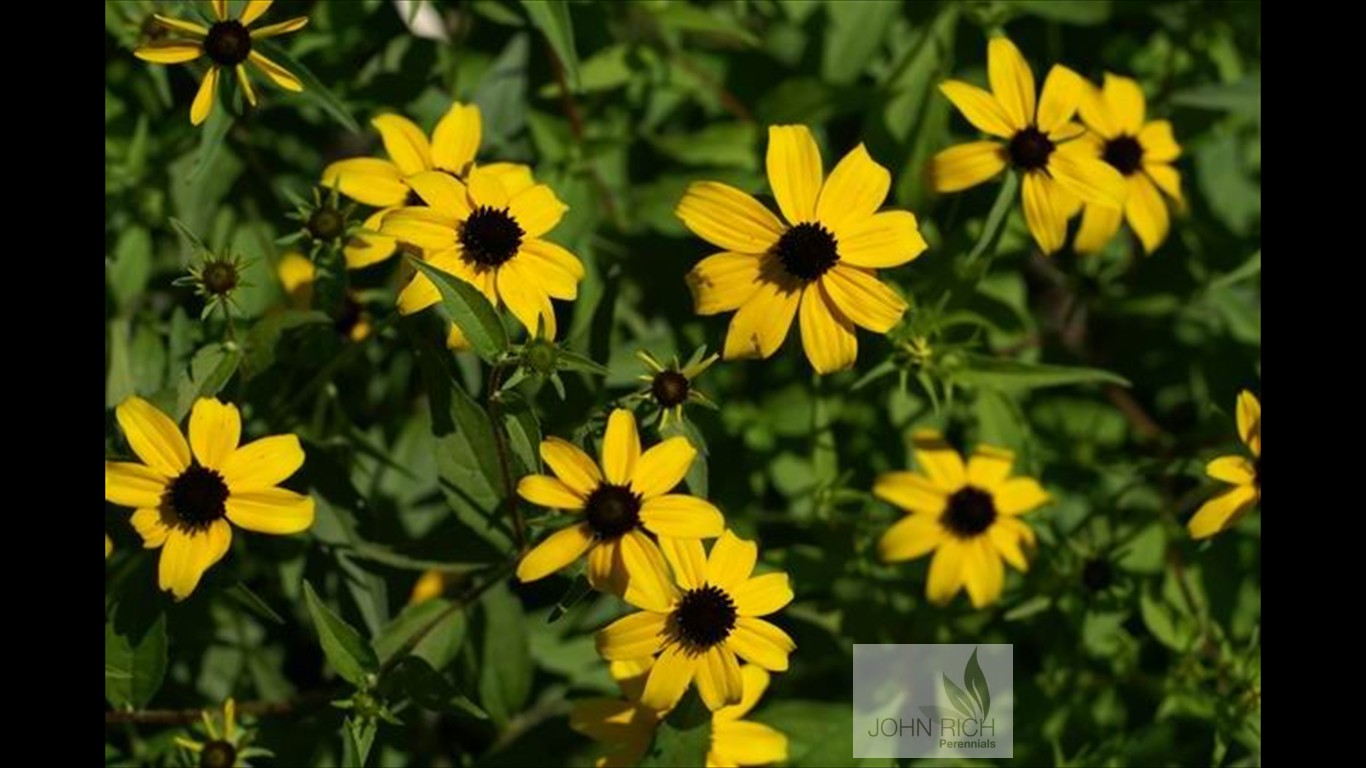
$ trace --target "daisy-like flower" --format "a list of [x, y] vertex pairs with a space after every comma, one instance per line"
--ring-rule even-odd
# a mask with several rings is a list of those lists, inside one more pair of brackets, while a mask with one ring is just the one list
[[1206, 468], [1208, 477], [1233, 485], [1204, 503], [1188, 523], [1188, 531], [1194, 539], [1204, 539], [1233, 527], [1253, 507], [1260, 503], [1260, 468], [1261, 424], [1260, 401], [1250, 392], [1245, 390], [1240, 393], [1236, 408], [1236, 418], [1239, 437], [1252, 455], [1252, 459], [1237, 455], [1222, 456], [1211, 461]]
[[806, 125], [770, 126], [766, 163], [769, 183], [785, 223], [749, 194], [720, 182], [703, 181], [691, 184], [675, 212], [693, 233], [724, 251], [701, 260], [687, 276], [697, 314], [708, 315], [734, 311], [723, 349], [723, 358], [770, 357], [782, 345], [796, 317], [806, 355], [818, 374], [852, 367], [858, 354], [854, 326], [885, 334], [902, 316], [907, 306], [897, 294], [878, 280], [876, 270], [898, 266], [916, 258], [926, 247], [913, 214], [906, 211], [879, 211], [890, 188], [890, 173], [872, 159], [862, 144], [851, 150], [825, 179], [819, 148]]
[[935, 553], [929, 569], [927, 594], [932, 603], [946, 604], [965, 586], [973, 606], [979, 609], [999, 599], [1004, 583], [1003, 559], [1022, 572], [1029, 568], [1021, 544], [1036, 545], [1034, 531], [1018, 517], [1048, 502], [1049, 496], [1035, 479], [1010, 476], [1015, 455], [1007, 450], [981, 444], [965, 465], [960, 456], [936, 431], [920, 430], [913, 437], [915, 462], [920, 472], [905, 471], [882, 474], [875, 482], [874, 494], [911, 514], [888, 529], [878, 543], [879, 554], [885, 562], [904, 561]]
[[636, 421], [630, 410], [616, 409], [610, 414], [601, 449], [601, 468], [575, 444], [550, 436], [540, 444], [540, 455], [555, 476], [531, 475], [521, 478], [516, 492], [531, 503], [581, 514], [583, 520], [554, 533], [525, 555], [517, 568], [517, 579], [526, 582], [538, 580], [564, 568], [588, 552], [588, 578], [593, 587], [621, 594], [640, 572], [651, 574], [653, 564], [662, 562], [657, 546], [647, 533], [662, 537], [713, 538], [724, 532], [724, 515], [709, 502], [694, 496], [668, 493], [683, 480], [697, 453], [686, 437], [672, 437], [642, 452]]
[[595, 636], [598, 652], [610, 662], [656, 657], [640, 696], [641, 704], [658, 712], [673, 708], [694, 681], [701, 699], [712, 712], [742, 702], [745, 684], [736, 655], [769, 671], [785, 671], [795, 644], [784, 631], [760, 617], [774, 613], [792, 601], [793, 595], [786, 573], [777, 572], [751, 576], [757, 559], [757, 546], [727, 531], [713, 544], [709, 558], [699, 539], [661, 538], [660, 546], [674, 575], [671, 579], [662, 561], [634, 573], [623, 598], [641, 610], [614, 621]]
[[1182, 201], [1180, 174], [1172, 165], [1182, 151], [1175, 140], [1170, 122], [1165, 120], [1146, 121], [1146, 103], [1141, 87], [1132, 79], [1106, 73], [1102, 89], [1088, 83], [1078, 112], [1090, 130], [1078, 143], [1123, 175], [1129, 188], [1123, 210], [1087, 203], [1083, 210], [1081, 226], [1074, 241], [1074, 249], [1081, 254], [1098, 252], [1117, 233], [1122, 219], [1128, 222], [1148, 253], [1153, 252], [1166, 238], [1169, 228], [1169, 212], [1161, 194], [1166, 193], [1179, 207]]
[[[623, 692], [624, 699], [600, 697], [573, 701], [569, 727], [609, 747], [609, 752], [594, 763], [597, 768], [626, 768], [638, 764], [647, 752], [659, 723], [666, 714], [641, 706], [639, 698], [653, 660], [647, 659], [611, 662], [609, 670]], [[757, 665], [745, 664], [740, 667], [744, 695], [739, 703], [722, 708], [712, 713], [710, 745], [704, 764], [709, 768], [728, 766], [761, 766], [786, 761], [788, 754], [787, 738], [782, 732], [763, 724], [742, 720], [756, 706], [769, 684], [771, 674]]]
[[262, 438], [240, 446], [241, 420], [237, 407], [208, 397], [196, 400], [188, 422], [188, 443], [173, 420], [146, 400], [132, 396], [116, 407], [116, 417], [127, 441], [141, 463], [106, 461], [106, 500], [136, 509], [130, 521], [147, 548], [161, 548], [158, 585], [181, 601], [192, 593], [206, 570], [225, 556], [231, 544], [233, 525], [259, 533], [284, 535], [306, 531], [314, 521], [313, 498], [277, 487], [303, 464], [304, 454], [296, 435], [280, 435]]
[[[385, 215], [381, 233], [422, 249], [424, 261], [478, 288], [494, 306], [505, 305], [533, 338], [541, 328], [543, 338], [554, 339], [557, 321], [551, 299], [572, 300], [577, 297], [578, 283], [585, 277], [582, 263], [566, 249], [542, 238], [559, 223], [567, 208], [547, 185], [534, 183], [528, 171], [521, 176], [480, 166], [470, 169], [465, 182], [441, 171], [423, 171], [406, 179], [426, 206], [403, 207]], [[400, 313], [407, 315], [439, 303], [440, 292], [426, 275], [417, 274], [397, 298]]]
[[1063, 65], [1053, 65], [1037, 99], [1033, 72], [1015, 45], [1003, 36], [989, 40], [988, 70], [991, 92], [959, 80], [947, 80], [939, 88], [974, 127], [1001, 140], [964, 143], [938, 153], [929, 164], [929, 178], [935, 190], [942, 193], [961, 191], [991, 179], [1011, 165], [1022, 177], [1022, 204], [1028, 228], [1041, 249], [1048, 255], [1060, 249], [1066, 240], [1068, 218], [1075, 215], [1083, 201], [1119, 210], [1125, 202], [1126, 184], [1120, 173], [1089, 152], [1087, 147], [1072, 141], [1085, 132], [1083, 127], [1072, 121], [1087, 86], [1081, 77]]
[[652, 401], [660, 409], [660, 429], [667, 427], [671, 421], [682, 422], [684, 405], [692, 403], [715, 409], [716, 405], [705, 395], [694, 387], [694, 381], [701, 375], [718, 359], [719, 355], [702, 356], [704, 350], [700, 350], [688, 364], [681, 366], [676, 358], [666, 367], [647, 351], [641, 350], [635, 355], [651, 370], [648, 375], [639, 376], [638, 380], [645, 383], [646, 387], [634, 396]]
[[134, 55], [146, 61], [162, 64], [184, 63], [204, 57], [209, 58], [209, 68], [202, 81], [191, 106], [191, 120], [194, 125], [202, 124], [213, 109], [218, 81], [225, 69], [235, 71], [244, 95], [251, 106], [256, 106], [258, 100], [244, 64], [249, 61], [277, 86], [290, 92], [302, 92], [303, 84], [297, 77], [275, 62], [253, 49], [253, 42], [300, 30], [308, 23], [308, 17], [298, 17], [252, 30], [247, 28], [267, 12], [274, 0], [248, 0], [239, 19], [228, 18], [228, 0], [211, 0], [214, 21], [208, 28], [199, 23], [157, 15], [155, 21], [172, 30], [187, 35], [188, 39], [157, 39], [135, 48]]
[[191, 753], [196, 759], [196, 765], [206, 768], [249, 768], [248, 759], [255, 756], [270, 757], [270, 752], [250, 746], [252, 735], [248, 730], [237, 727], [235, 700], [229, 697], [224, 704], [222, 712], [222, 726], [221, 731], [208, 711], [201, 712], [204, 737], [203, 741], [179, 736], [174, 738], [177, 745]]
[[[317, 268], [313, 261], [296, 251], [290, 251], [283, 255], [277, 265], [277, 276], [285, 292], [290, 309], [307, 310], [312, 308], [313, 290], [316, 280]], [[360, 300], [352, 290], [346, 290], [333, 320], [333, 325], [338, 334], [349, 341], [358, 342], [367, 338], [373, 329], [369, 314]]]

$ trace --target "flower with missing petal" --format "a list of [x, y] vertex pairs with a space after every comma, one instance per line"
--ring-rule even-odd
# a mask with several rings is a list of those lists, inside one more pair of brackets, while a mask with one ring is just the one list
[[903, 316], [907, 303], [878, 279], [877, 270], [899, 266], [917, 257], [926, 247], [913, 214], [906, 211], [879, 211], [890, 189], [890, 173], [872, 159], [862, 143], [848, 153], [825, 178], [819, 149], [808, 127], [801, 125], [770, 126], [766, 161], [768, 181], [785, 222], [749, 194], [723, 183], [707, 181], [691, 184], [675, 212], [691, 231], [724, 252], [706, 257], [687, 276], [697, 314], [708, 315], [734, 311], [723, 349], [723, 358], [770, 357], [780, 348], [796, 318], [806, 356], [819, 374], [851, 368], [857, 356], [856, 326], [884, 334]]
[[911, 513], [886, 531], [878, 542], [879, 554], [885, 562], [905, 561], [935, 552], [929, 569], [927, 596], [935, 604], [946, 604], [965, 586], [974, 608], [981, 608], [999, 599], [1004, 583], [1003, 560], [1023, 572], [1029, 568], [1021, 544], [1036, 545], [1035, 534], [1019, 517], [1049, 501], [1049, 496], [1035, 479], [1010, 476], [1015, 455], [1007, 450], [981, 444], [965, 465], [960, 456], [936, 431], [922, 430], [914, 434], [914, 459], [920, 471], [891, 472], [878, 476], [873, 491], [876, 496]]
[[1151, 253], [1163, 242], [1169, 231], [1169, 215], [1163, 192], [1179, 206], [1182, 200], [1180, 174], [1172, 165], [1182, 151], [1174, 138], [1170, 121], [1164, 120], [1146, 121], [1146, 102], [1141, 88], [1135, 80], [1106, 73], [1102, 89], [1087, 84], [1086, 93], [1080, 104], [1079, 114], [1090, 131], [1077, 141], [1124, 176], [1129, 189], [1123, 210], [1088, 203], [1083, 207], [1082, 221], [1073, 243], [1078, 253], [1096, 253], [1116, 234], [1123, 218], [1139, 238], [1146, 252]]
[[1231, 455], [1216, 458], [1207, 465], [1206, 472], [1209, 477], [1232, 485], [1204, 503], [1188, 523], [1188, 531], [1194, 539], [1204, 539], [1231, 528], [1251, 509], [1260, 503], [1260, 463], [1261, 429], [1260, 401], [1251, 392], [1243, 390], [1238, 397], [1236, 417], [1238, 434], [1252, 456], [1251, 460], [1243, 456]]
[[713, 544], [709, 557], [699, 539], [661, 538], [660, 545], [673, 577], [662, 561], [654, 561], [634, 573], [623, 598], [641, 610], [618, 619], [598, 632], [596, 642], [599, 653], [610, 662], [655, 657], [639, 701], [651, 710], [666, 711], [674, 706], [694, 682], [701, 700], [713, 712], [743, 701], [745, 682], [736, 656], [770, 671], [786, 671], [795, 643], [783, 630], [759, 617], [775, 613], [792, 601], [793, 595], [786, 573], [752, 574], [757, 558], [757, 546], [727, 531]]
[[142, 463], [106, 461], [106, 501], [136, 509], [130, 521], [148, 549], [161, 548], [158, 585], [181, 601], [192, 593], [205, 571], [228, 553], [234, 525], [253, 532], [283, 535], [306, 531], [314, 521], [313, 498], [277, 486], [303, 465], [304, 454], [296, 435], [267, 436], [239, 447], [242, 426], [238, 408], [211, 398], [199, 398], [191, 409], [187, 441], [174, 421], [146, 400], [132, 396], [116, 407], [116, 418], [131, 449]]
[[191, 120], [194, 125], [202, 124], [211, 112], [216, 96], [217, 84], [224, 70], [234, 70], [248, 103], [257, 105], [257, 96], [248, 76], [245, 62], [250, 62], [273, 83], [286, 91], [301, 92], [304, 86], [297, 77], [253, 48], [253, 42], [300, 30], [308, 23], [308, 17], [298, 17], [252, 30], [247, 28], [268, 10], [274, 0], [247, 0], [239, 18], [231, 19], [228, 15], [228, 0], [211, 0], [214, 21], [207, 27], [200, 23], [156, 15], [155, 20], [164, 27], [189, 37], [180, 39], [162, 38], [152, 40], [135, 48], [134, 55], [146, 61], [162, 64], [185, 63], [207, 56], [210, 64], [191, 106]]
[[1003, 36], [990, 39], [988, 51], [988, 74], [991, 92], [959, 80], [947, 80], [939, 88], [973, 126], [1002, 141], [977, 141], [951, 147], [932, 158], [928, 173], [933, 188], [940, 193], [961, 191], [991, 179], [1011, 165], [1022, 177], [1022, 204], [1028, 228], [1041, 249], [1048, 255], [1060, 249], [1066, 240], [1068, 218], [1075, 215], [1083, 201], [1120, 210], [1124, 204], [1127, 187], [1122, 176], [1075, 140], [1085, 132], [1082, 126], [1071, 121], [1088, 86], [1080, 76], [1063, 65], [1053, 65], [1036, 100], [1034, 74], [1016, 46]]
[[[574, 300], [585, 273], [581, 261], [564, 248], [542, 238], [559, 223], [567, 208], [547, 185], [532, 182], [529, 171], [524, 178], [478, 165], [470, 169], [464, 181], [442, 171], [423, 171], [406, 179], [425, 205], [402, 207], [384, 216], [381, 233], [422, 249], [423, 260], [479, 289], [493, 306], [505, 305], [533, 338], [541, 328], [545, 339], [556, 337], [556, 318], [551, 299]], [[427, 276], [418, 273], [397, 297], [400, 314], [412, 314], [439, 303], [440, 292]]]
[[[611, 662], [609, 670], [623, 692], [624, 699], [600, 697], [572, 701], [570, 716], [571, 728], [607, 746], [609, 752], [594, 763], [597, 768], [623, 768], [638, 764], [649, 748], [659, 724], [668, 712], [657, 712], [641, 705], [639, 699], [653, 659]], [[745, 664], [740, 667], [744, 693], [739, 703], [712, 712], [709, 750], [704, 761], [708, 768], [727, 766], [761, 766], [784, 762], [788, 756], [788, 739], [783, 733], [767, 725], [743, 720], [754, 708], [770, 683], [770, 673], [757, 665]]]
[[636, 577], [661, 559], [658, 548], [648, 533], [660, 537], [712, 538], [721, 535], [726, 524], [720, 510], [702, 498], [669, 492], [683, 480], [697, 453], [685, 437], [672, 437], [642, 452], [635, 418], [628, 410], [618, 409], [610, 414], [601, 449], [601, 467], [578, 447], [553, 436], [540, 443], [540, 455], [555, 476], [531, 475], [521, 478], [516, 492], [528, 502], [581, 515], [581, 521], [553, 533], [524, 556], [517, 569], [518, 580], [528, 582], [544, 578], [588, 554], [588, 578], [593, 587], [622, 594]]

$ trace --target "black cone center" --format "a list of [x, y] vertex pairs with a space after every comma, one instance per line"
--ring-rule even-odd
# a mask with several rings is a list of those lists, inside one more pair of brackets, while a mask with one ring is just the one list
[[229, 494], [228, 487], [220, 474], [216, 471], [196, 464], [189, 467], [171, 483], [169, 493], [171, 503], [176, 515], [182, 523], [193, 528], [204, 528], [225, 515], [225, 502]]
[[1046, 167], [1048, 160], [1055, 148], [1054, 143], [1043, 133], [1034, 126], [1030, 126], [1016, 133], [1012, 138], [1009, 144], [1008, 149], [1012, 163], [1018, 168], [1024, 170], [1037, 170]]
[[235, 746], [229, 742], [222, 740], [214, 740], [206, 743], [200, 753], [199, 766], [203, 768], [234, 768], [237, 754]]
[[638, 527], [640, 523], [639, 514], [641, 499], [627, 487], [602, 482], [589, 496], [584, 507], [588, 523], [599, 539], [615, 539]]
[[787, 230], [775, 246], [775, 251], [786, 271], [793, 276], [806, 281], [814, 280], [834, 266], [839, 260], [836, 237], [820, 224], [807, 222], [799, 224]]
[[654, 397], [661, 407], [668, 408], [682, 404], [686, 401], [690, 390], [689, 380], [680, 371], [666, 370], [656, 374], [652, 382], [651, 390]]
[[489, 206], [478, 206], [462, 224], [459, 239], [465, 255], [479, 264], [490, 267], [499, 266], [515, 256], [522, 242], [524, 231], [510, 215], [507, 208], [496, 209]]
[[998, 516], [991, 495], [987, 492], [972, 486], [966, 486], [949, 497], [947, 508], [942, 518], [943, 525], [952, 533], [962, 538], [967, 538], [979, 535], [986, 531]]
[[695, 649], [706, 649], [726, 639], [735, 627], [737, 612], [734, 602], [726, 592], [715, 586], [708, 585], [701, 588], [690, 590], [683, 595], [672, 616], [676, 632], [681, 640]]
[[252, 44], [250, 32], [237, 20], [215, 22], [210, 28], [203, 45], [204, 51], [213, 62], [223, 67], [232, 67], [246, 60], [251, 52]]
[[317, 209], [310, 215], [306, 225], [310, 234], [314, 239], [322, 241], [331, 241], [342, 235], [345, 225], [345, 220], [341, 212], [334, 208], [324, 206]]
[[1131, 175], [1140, 169], [1143, 155], [1143, 148], [1133, 136], [1122, 135], [1108, 141], [1104, 146], [1103, 159], [1122, 174], [1127, 176]]

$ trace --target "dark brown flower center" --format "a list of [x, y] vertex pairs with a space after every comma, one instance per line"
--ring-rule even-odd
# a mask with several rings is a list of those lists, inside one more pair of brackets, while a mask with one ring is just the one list
[[230, 493], [223, 477], [216, 471], [194, 463], [171, 482], [169, 490], [170, 501], [177, 518], [188, 527], [202, 529], [225, 515], [225, 502]]
[[464, 222], [460, 230], [459, 239], [465, 256], [483, 266], [496, 267], [506, 262], [516, 255], [525, 233], [506, 208], [497, 209], [481, 205], [474, 210]]
[[246, 60], [252, 50], [252, 41], [249, 31], [237, 20], [215, 22], [210, 28], [203, 44], [203, 50], [210, 59], [219, 66], [232, 67]]
[[640, 526], [639, 512], [642, 498], [627, 487], [603, 482], [589, 496], [585, 505], [586, 517], [590, 527], [599, 539], [615, 539]]
[[333, 241], [343, 233], [345, 226], [345, 218], [341, 212], [334, 208], [328, 206], [324, 206], [316, 209], [309, 217], [306, 226], [310, 235], [316, 240], [323, 241]]
[[1083, 584], [1090, 592], [1099, 592], [1105, 590], [1113, 583], [1114, 577], [1113, 569], [1108, 561], [1102, 558], [1092, 558], [1085, 561], [1081, 574]]
[[651, 390], [654, 397], [661, 407], [670, 408], [682, 404], [687, 400], [690, 390], [690, 383], [687, 377], [678, 371], [666, 370], [656, 374], [651, 384]]
[[1021, 170], [1037, 170], [1046, 168], [1048, 160], [1055, 148], [1054, 143], [1043, 133], [1033, 126], [1029, 126], [1015, 134], [1009, 143], [1008, 150], [1012, 163]]
[[806, 222], [789, 228], [781, 237], [774, 249], [786, 271], [791, 275], [805, 281], [816, 280], [839, 261], [836, 237], [819, 223]]
[[959, 538], [969, 538], [977, 536], [986, 531], [996, 519], [997, 513], [992, 497], [988, 492], [972, 486], [966, 486], [950, 496], [945, 512], [941, 519], [943, 526]]
[[234, 264], [225, 259], [214, 259], [207, 262], [202, 269], [201, 278], [204, 290], [212, 295], [221, 296], [231, 293], [239, 284], [239, 274]]
[[1139, 142], [1133, 136], [1121, 135], [1106, 142], [1103, 153], [1103, 160], [1125, 176], [1131, 175], [1141, 168], [1143, 149]]
[[680, 600], [671, 617], [672, 628], [677, 638], [695, 650], [704, 650], [725, 640], [736, 626], [737, 610], [731, 597], [724, 591], [714, 585], [707, 585], [700, 588], [687, 591]]
[[233, 768], [236, 762], [237, 752], [236, 747], [229, 742], [222, 740], [213, 740], [206, 743], [200, 753], [199, 766], [203, 768]]

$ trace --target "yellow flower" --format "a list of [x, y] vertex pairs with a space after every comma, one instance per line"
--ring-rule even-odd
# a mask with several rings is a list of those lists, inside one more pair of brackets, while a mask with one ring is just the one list
[[246, 100], [254, 107], [257, 103], [257, 96], [249, 79], [245, 63], [249, 61], [277, 86], [291, 92], [301, 92], [304, 86], [298, 78], [275, 62], [253, 49], [253, 42], [300, 30], [308, 23], [308, 17], [298, 17], [249, 31], [248, 27], [265, 13], [274, 0], [248, 0], [238, 20], [228, 18], [228, 0], [211, 0], [215, 20], [208, 28], [195, 22], [155, 15], [157, 22], [172, 30], [188, 35], [190, 39], [159, 39], [137, 47], [133, 54], [144, 61], [163, 64], [185, 63], [207, 56], [210, 64], [192, 104], [191, 120], [194, 125], [202, 124], [213, 108], [217, 83], [224, 69], [234, 69]]
[[1087, 146], [1072, 140], [1084, 133], [1084, 127], [1071, 122], [1087, 86], [1081, 76], [1061, 65], [1052, 66], [1037, 102], [1033, 72], [1015, 45], [1006, 38], [997, 36], [989, 41], [988, 62], [990, 92], [959, 80], [947, 80], [939, 88], [975, 128], [1005, 141], [977, 141], [951, 147], [932, 158], [929, 169], [930, 184], [939, 192], [957, 192], [991, 179], [1011, 164], [1022, 176], [1022, 201], [1026, 222], [1041, 250], [1050, 254], [1060, 249], [1066, 239], [1067, 223], [1084, 201], [1119, 210], [1124, 204], [1126, 185], [1122, 175], [1089, 152]]
[[111, 555], [113, 550], [113, 546], [112, 541], [106, 533], [106, 561]]
[[1002, 559], [1023, 572], [1029, 568], [1020, 544], [1035, 545], [1035, 533], [1018, 517], [1046, 503], [1050, 498], [1035, 479], [1010, 476], [1015, 456], [1010, 451], [981, 444], [965, 466], [959, 454], [937, 432], [922, 429], [914, 434], [914, 459], [921, 472], [890, 472], [877, 477], [873, 494], [912, 514], [890, 527], [877, 544], [884, 562], [904, 561], [935, 553], [929, 569], [927, 594], [932, 603], [946, 604], [965, 586], [973, 606], [979, 609], [999, 599], [1005, 578]]
[[[277, 276], [286, 294], [289, 307], [296, 310], [307, 310], [312, 308], [313, 287], [316, 280], [316, 264], [297, 251], [290, 251], [283, 255], [277, 265]], [[373, 329], [369, 314], [354, 292], [349, 290], [343, 295], [342, 303], [333, 319], [334, 329], [343, 337], [352, 342], [358, 342], [366, 339]]]
[[757, 557], [757, 546], [726, 531], [713, 545], [709, 559], [700, 540], [662, 537], [659, 544], [673, 572], [672, 580], [662, 561], [653, 561], [634, 572], [623, 598], [642, 610], [619, 619], [598, 632], [596, 642], [599, 653], [611, 662], [656, 657], [639, 699], [644, 706], [660, 712], [674, 707], [694, 680], [701, 699], [712, 712], [742, 702], [745, 685], [736, 655], [769, 671], [786, 671], [795, 643], [784, 631], [759, 617], [777, 612], [794, 598], [785, 572], [751, 576]]
[[201, 712], [202, 723], [206, 738], [202, 741], [178, 736], [174, 739], [177, 745], [195, 755], [199, 766], [218, 768], [238, 768], [247, 766], [246, 757], [269, 754], [264, 751], [250, 747], [251, 733], [237, 727], [234, 699], [228, 698], [224, 704], [222, 714], [222, 733], [207, 711]]
[[[478, 288], [496, 308], [501, 301], [534, 338], [540, 325], [545, 339], [555, 338], [556, 321], [551, 299], [573, 300], [584, 275], [583, 264], [566, 249], [541, 238], [557, 225], [567, 208], [547, 185], [535, 183], [528, 170], [525, 174], [505, 173], [482, 166], [470, 169], [464, 182], [442, 171], [422, 171], [406, 179], [426, 205], [399, 208], [385, 216], [381, 233], [422, 249], [424, 261]], [[439, 292], [429, 278], [418, 273], [397, 298], [400, 314], [413, 314], [440, 302]]]
[[232, 525], [262, 534], [294, 534], [308, 529], [314, 521], [314, 501], [309, 497], [276, 486], [300, 468], [305, 457], [296, 435], [280, 435], [263, 438], [240, 446], [241, 420], [237, 407], [204, 397], [195, 402], [188, 422], [188, 443], [173, 420], [143, 399], [131, 396], [116, 408], [116, 418], [130, 447], [142, 463], [106, 461], [106, 500], [136, 509], [130, 521], [147, 548], [162, 548], [159, 566], [159, 585], [181, 601], [192, 593], [205, 571], [227, 554], [232, 538]]
[[1260, 503], [1260, 473], [1261, 417], [1259, 400], [1250, 392], [1245, 390], [1240, 393], [1237, 403], [1236, 421], [1239, 437], [1253, 456], [1251, 461], [1242, 456], [1230, 455], [1214, 459], [1205, 468], [1209, 477], [1234, 486], [1221, 492], [1203, 504], [1188, 523], [1188, 531], [1194, 539], [1204, 539], [1231, 528], [1254, 506]]
[[1084, 206], [1081, 225], [1073, 246], [1080, 253], [1098, 252], [1117, 232], [1123, 217], [1138, 236], [1146, 252], [1151, 253], [1164, 241], [1169, 229], [1169, 214], [1161, 193], [1167, 194], [1180, 206], [1182, 198], [1179, 172], [1172, 165], [1182, 151], [1174, 139], [1171, 123], [1165, 120], [1145, 121], [1145, 99], [1140, 85], [1131, 79], [1107, 73], [1101, 89], [1087, 83], [1085, 95], [1080, 102], [1080, 116], [1091, 131], [1078, 142], [1125, 177], [1129, 189], [1123, 210], [1089, 204]]
[[927, 248], [913, 214], [904, 210], [879, 212], [890, 187], [890, 173], [871, 158], [862, 143], [847, 154], [825, 179], [819, 148], [806, 125], [770, 126], [766, 163], [769, 183], [786, 223], [749, 194], [723, 183], [706, 181], [691, 184], [675, 212], [693, 233], [724, 251], [701, 260], [687, 276], [697, 314], [708, 315], [734, 311], [723, 350], [724, 359], [772, 356], [782, 344], [796, 317], [806, 355], [818, 374], [852, 367], [858, 354], [854, 326], [885, 334], [901, 317], [908, 305], [877, 278], [876, 270], [898, 266], [912, 260]]
[[697, 352], [693, 362], [682, 367], [675, 358], [669, 366], [664, 366], [647, 351], [637, 351], [637, 356], [650, 370], [651, 374], [639, 376], [638, 380], [648, 385], [635, 396], [654, 401], [660, 411], [660, 428], [664, 429], [673, 421], [682, 422], [684, 404], [694, 403], [715, 409], [716, 405], [705, 395], [694, 387], [694, 380], [707, 370], [718, 358], [717, 354], [701, 357], [703, 350]]
[[531, 503], [582, 514], [584, 520], [554, 533], [524, 556], [517, 569], [517, 578], [524, 582], [539, 580], [563, 568], [588, 552], [588, 578], [594, 587], [621, 594], [638, 573], [650, 571], [651, 564], [661, 562], [659, 550], [646, 532], [661, 537], [713, 538], [722, 534], [725, 524], [720, 510], [710, 503], [694, 496], [668, 493], [683, 480], [697, 453], [685, 437], [671, 437], [643, 452], [634, 416], [629, 410], [617, 409], [610, 414], [601, 449], [601, 467], [575, 445], [553, 436], [540, 443], [540, 456], [556, 476], [530, 475], [520, 479], [517, 494]]
[[[570, 715], [570, 728], [608, 746], [609, 752], [594, 764], [600, 768], [635, 766], [648, 750], [660, 721], [665, 714], [644, 707], [638, 701], [653, 659], [611, 662], [612, 675], [622, 689], [625, 699], [593, 698], [573, 701]], [[742, 720], [759, 701], [771, 681], [769, 673], [757, 665], [745, 664], [739, 670], [744, 683], [742, 701], [712, 712], [710, 747], [704, 764], [710, 768], [725, 766], [760, 766], [786, 761], [788, 756], [788, 742], [784, 734], [766, 725]]]
[[412, 606], [442, 596], [445, 590], [447, 578], [445, 573], [439, 570], [430, 569], [423, 572], [412, 588], [408, 602]]

